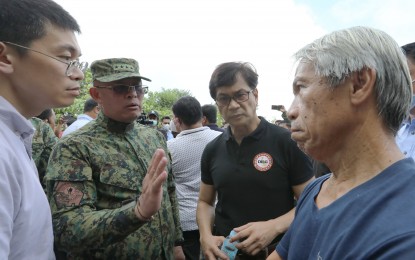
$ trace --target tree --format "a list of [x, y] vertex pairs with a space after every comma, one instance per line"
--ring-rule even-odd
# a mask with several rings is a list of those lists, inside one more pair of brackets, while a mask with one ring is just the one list
[[154, 91], [156, 92], [149, 92], [147, 96], [144, 99], [143, 112], [147, 113], [153, 110], [157, 111], [160, 117], [160, 119], [164, 116], [168, 116], [172, 117], [173, 115], [171, 108], [176, 101], [180, 98], [184, 96], [192, 96], [190, 90], [171, 89], [167, 89], [163, 88], [160, 92]]

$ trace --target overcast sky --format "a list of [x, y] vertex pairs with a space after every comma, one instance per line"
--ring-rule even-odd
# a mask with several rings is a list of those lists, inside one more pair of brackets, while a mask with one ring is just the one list
[[80, 24], [82, 33], [78, 38], [83, 54], [82, 59], [90, 63], [97, 59], [120, 57], [134, 58], [140, 63], [140, 74], [153, 80], [148, 84], [151, 91], [158, 91], [162, 88], [176, 88], [189, 90], [202, 104], [213, 103], [208, 90], [208, 82], [215, 67], [221, 63], [231, 61], [250, 61], [257, 69], [259, 76], [259, 103], [258, 114], [270, 119], [280, 118], [280, 113], [270, 109], [272, 104], [283, 104], [288, 109], [293, 97], [291, 86], [295, 67], [292, 58], [294, 52], [311, 41], [331, 31], [358, 25], [365, 25], [386, 31], [401, 45], [415, 41], [414, 27], [415, 23], [415, 0], [344, 0], [340, 1], [322, 0], [174, 0], [57, 0], [57, 2], [72, 14]]

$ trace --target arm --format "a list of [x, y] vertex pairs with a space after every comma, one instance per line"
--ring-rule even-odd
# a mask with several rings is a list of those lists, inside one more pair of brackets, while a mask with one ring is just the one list
[[[177, 243], [183, 241], [183, 235], [181, 227], [179, 211], [179, 206], [176, 193], [176, 189], [174, 177], [171, 167], [169, 167], [169, 173], [167, 181], [168, 191], [170, 200], [172, 207], [174, 221], [176, 229], [176, 233], [175, 242]], [[185, 257], [181, 245], [179, 245], [174, 247], [174, 255], [176, 260], [181, 259], [185, 259]], [[170, 162], [172, 161], [169, 153]]]
[[[243, 251], [249, 254], [255, 255], [261, 250], [270, 244], [274, 238], [283, 233], [287, 231], [292, 222], [294, 218], [295, 212], [295, 207], [287, 213], [274, 219], [266, 221], [252, 222], [234, 229], [234, 230], [239, 233], [230, 240], [232, 242], [238, 240], [243, 240], [243, 242], [237, 244], [236, 247], [239, 249], [243, 249]], [[295, 197], [298, 199], [301, 193], [308, 183], [312, 181], [315, 178], [313, 177], [302, 184], [298, 185], [292, 187]]]
[[43, 146], [43, 150], [39, 155], [37, 167], [39, 175], [39, 178], [43, 187], [45, 187], [44, 180], [44, 179], [46, 172], [48, 161], [53, 148], [59, 140], [55, 135], [51, 127], [47, 124], [42, 121], [40, 122], [42, 122], [40, 126], [42, 129]]
[[213, 185], [208, 185], [202, 182], [201, 181], [199, 197], [197, 208], [197, 212], [196, 216], [200, 234], [200, 240], [202, 249], [206, 259], [217, 259], [218, 257], [222, 259], [227, 259], [226, 255], [221, 251], [219, 247], [223, 242], [225, 238], [221, 236], [221, 237], [212, 235], [212, 229], [214, 221], [214, 205], [216, 196], [216, 192]]
[[160, 207], [162, 194], [162, 185], [168, 176], [164, 169], [167, 163], [163, 150], [157, 150], [150, 163], [145, 177], [142, 183], [141, 195], [138, 199], [139, 204], [133, 200], [121, 207], [112, 209], [97, 209], [97, 191], [95, 183], [92, 179], [92, 170], [77, 144], [63, 142], [56, 146], [51, 156], [47, 171], [47, 187], [52, 213], [55, 237], [58, 248], [73, 250], [87, 248], [102, 248], [121, 240], [143, 225]]
[[277, 252], [277, 251], [274, 250], [267, 258], [267, 260], [282, 260], [282, 259]]

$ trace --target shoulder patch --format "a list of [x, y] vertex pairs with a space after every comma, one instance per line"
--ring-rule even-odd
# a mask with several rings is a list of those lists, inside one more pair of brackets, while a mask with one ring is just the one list
[[56, 184], [55, 189], [55, 200], [58, 207], [59, 208], [67, 207], [71, 207], [80, 205], [81, 200], [83, 196], [83, 184], [79, 183], [61, 181]]
[[254, 157], [253, 162], [254, 167], [259, 171], [263, 172], [267, 171], [271, 168], [273, 164], [273, 160], [270, 154], [266, 153], [259, 153]]

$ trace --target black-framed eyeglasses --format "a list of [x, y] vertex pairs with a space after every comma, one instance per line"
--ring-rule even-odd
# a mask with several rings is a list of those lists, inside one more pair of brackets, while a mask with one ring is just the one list
[[255, 90], [256, 89], [252, 89], [249, 91], [240, 91], [238, 92], [234, 95], [232, 97], [227, 95], [219, 95], [216, 99], [216, 104], [220, 107], [230, 106], [229, 105], [232, 99], [236, 102], [239, 103], [241, 103], [247, 101], [249, 98], [249, 94]]
[[67, 64], [67, 68], [65, 72], [65, 75], [69, 77], [70, 76], [72, 76], [74, 69], [77, 68], [83, 72], [81, 73], [85, 73], [85, 72], [88, 67], [88, 63], [86, 62], [80, 62], [79, 60], [65, 61], [64, 61], [52, 56], [37, 50], [32, 49], [25, 46], [20, 45], [15, 43], [4, 41], [4, 43], [12, 45], [18, 47], [38, 53], [50, 58], [51, 58], [62, 63]]
[[129, 93], [132, 90], [137, 91], [135, 92], [139, 95], [146, 94], [148, 93], [148, 86], [142, 85], [131, 85], [133, 86], [125, 85], [115, 85], [111, 86], [94, 86], [97, 88], [106, 89], [110, 89], [115, 93], [120, 95], [124, 95]]

